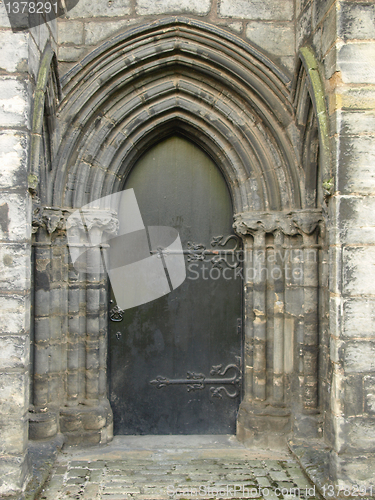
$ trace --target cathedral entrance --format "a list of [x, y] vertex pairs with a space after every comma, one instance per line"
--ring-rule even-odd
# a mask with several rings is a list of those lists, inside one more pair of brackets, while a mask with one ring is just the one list
[[195, 144], [180, 136], [172, 136], [155, 145], [142, 156], [127, 178], [125, 189], [133, 188], [145, 226], [171, 226], [180, 234], [186, 269], [186, 279], [180, 286], [158, 299], [123, 311], [117, 307], [113, 291], [110, 298], [109, 375], [109, 396], [114, 415], [114, 432], [118, 434], [234, 434], [238, 409], [241, 397], [242, 365], [242, 278], [240, 240], [233, 232], [233, 211], [231, 197], [223, 175], [208, 155]]

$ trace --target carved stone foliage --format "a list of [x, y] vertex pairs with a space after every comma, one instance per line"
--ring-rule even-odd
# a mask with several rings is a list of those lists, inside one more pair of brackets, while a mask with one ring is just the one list
[[81, 210], [63, 209], [52, 207], [48, 207], [42, 206], [38, 198], [34, 198], [32, 225], [32, 232], [36, 233], [40, 227], [44, 227], [49, 235], [58, 230], [64, 231], [75, 228], [86, 233], [95, 228], [112, 235], [116, 235], [118, 231], [118, 221], [116, 213], [112, 211], [100, 210]]
[[45, 228], [49, 235], [58, 230], [66, 230], [66, 220], [70, 213], [69, 211], [57, 208], [49, 207], [44, 207], [40, 204], [40, 200], [38, 198], [34, 198], [33, 214], [32, 221], [32, 233], [36, 233], [40, 227]]
[[89, 231], [95, 228], [106, 232], [113, 235], [117, 234], [119, 225], [117, 215], [114, 211], [106, 210], [98, 210], [94, 209], [92, 210], [77, 210], [68, 218], [66, 226], [68, 230], [75, 227], [83, 231]]
[[260, 230], [266, 233], [272, 233], [276, 231], [281, 231], [284, 235], [293, 236], [299, 234], [304, 234], [308, 235], [313, 233], [318, 227], [323, 225], [324, 220], [321, 209], [312, 209], [310, 210], [299, 210], [287, 212], [249, 212], [237, 214], [233, 226], [238, 234], [245, 235], [249, 234], [251, 235]]

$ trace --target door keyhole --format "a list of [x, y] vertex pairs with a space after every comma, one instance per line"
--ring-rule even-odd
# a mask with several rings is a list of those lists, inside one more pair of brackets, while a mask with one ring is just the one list
[[122, 334], [120, 333], [122, 332], [117, 332], [116, 335], [117, 340], [120, 340]]

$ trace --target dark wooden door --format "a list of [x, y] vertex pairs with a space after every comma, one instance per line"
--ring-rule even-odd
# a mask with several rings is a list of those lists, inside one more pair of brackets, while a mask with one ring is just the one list
[[109, 379], [110, 399], [114, 414], [115, 434], [220, 434], [235, 433], [236, 417], [241, 395], [241, 304], [242, 276], [236, 251], [229, 252], [240, 244], [232, 229], [233, 213], [230, 195], [222, 174], [206, 153], [189, 141], [179, 136], [173, 136], [156, 145], [140, 159], [128, 178], [124, 189], [133, 188], [138, 202], [145, 226], [171, 226], [179, 232], [184, 252], [186, 268], [186, 278], [183, 284], [167, 295], [146, 304], [119, 313], [114, 310], [116, 303], [112, 294], [110, 306]]

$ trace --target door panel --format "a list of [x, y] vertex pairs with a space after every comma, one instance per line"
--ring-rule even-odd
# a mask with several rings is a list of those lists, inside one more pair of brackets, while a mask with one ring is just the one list
[[[233, 216], [230, 195], [222, 174], [206, 153], [186, 139], [175, 136], [160, 143], [145, 154], [133, 169], [124, 189], [133, 188], [138, 202], [145, 226], [171, 226], [178, 230], [184, 250], [187, 275], [185, 282], [170, 293], [152, 302], [110, 316], [109, 372], [111, 405], [113, 409], [115, 434], [171, 434], [234, 433], [240, 393], [241, 332], [239, 326], [241, 315], [241, 271], [231, 253], [224, 254], [223, 250], [233, 248], [238, 244], [235, 235], [227, 241], [226, 237], [233, 234], [232, 226]], [[112, 295], [111, 310], [116, 305]]]

